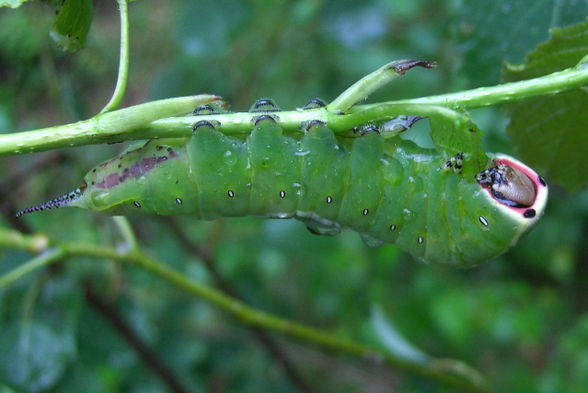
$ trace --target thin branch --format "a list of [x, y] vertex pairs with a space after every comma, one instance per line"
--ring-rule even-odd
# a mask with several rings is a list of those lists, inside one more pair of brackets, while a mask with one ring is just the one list
[[100, 113], [111, 111], [119, 107], [125, 94], [128, 80], [129, 66], [129, 33], [128, 10], [127, 0], [118, 0], [121, 25], [120, 28], [120, 44], [119, 67], [117, 80], [114, 92], [110, 100], [102, 110]]
[[[230, 314], [244, 323], [254, 326], [273, 330], [327, 349], [342, 352], [365, 359], [370, 359], [429, 379], [464, 392], [483, 393], [489, 391], [480, 378], [470, 378], [480, 374], [461, 361], [431, 358], [427, 363], [417, 363], [385, 351], [361, 344], [351, 340], [337, 337], [330, 333], [263, 312], [249, 307], [240, 301], [224, 294], [215, 289], [189, 279], [181, 273], [172, 269], [168, 265], [139, 252], [122, 254], [111, 248], [89, 244], [73, 243], [61, 243], [56, 247], [67, 256], [75, 256], [79, 255], [110, 259], [117, 262], [128, 263], [144, 269], [191, 295], [201, 298]], [[20, 245], [25, 247], [31, 242], [31, 237], [0, 228], [0, 246], [16, 248]], [[6, 239], [20, 239], [20, 242], [10, 242]]]
[[[440, 107], [469, 109], [522, 100], [533, 97], [550, 95], [579, 88], [588, 84], [588, 65], [583, 63], [574, 67], [538, 78], [453, 93], [434, 96], [354, 106], [346, 116], [331, 112], [324, 108], [278, 112], [279, 122], [285, 131], [300, 131], [303, 123], [313, 120], [323, 121], [336, 132], [343, 132], [365, 122], [365, 115], [376, 108], [385, 107], [386, 111], [380, 111], [381, 118], [369, 118], [371, 122], [390, 118], [399, 114], [411, 114], [402, 109], [413, 108], [417, 113], [420, 106], [424, 111], [427, 107]], [[194, 116], [178, 116], [182, 113], [168, 113], [160, 108], [160, 103], [177, 100], [171, 99], [151, 102], [120, 110], [100, 114], [91, 119], [75, 123], [31, 131], [0, 135], [0, 156], [42, 151], [58, 148], [110, 142], [171, 137], [190, 137], [195, 120]], [[200, 115], [198, 119], [220, 124], [219, 130], [227, 134], [246, 134], [250, 132], [253, 114], [246, 112], [210, 115]], [[201, 98], [199, 105], [205, 104], [220, 98], [215, 96], [205, 95], [196, 97]]]
[[[241, 298], [233, 288], [224, 278], [216, 267], [216, 263], [208, 250], [197, 246], [186, 236], [186, 232], [182, 230], [176, 221], [169, 217], [165, 217], [165, 221], [171, 229], [175, 238], [191, 253], [198, 257], [212, 276], [217, 286], [225, 293], [236, 299]], [[300, 391], [308, 393], [313, 393], [314, 389], [309, 385], [299, 373], [288, 356], [272, 338], [262, 329], [251, 325], [251, 330], [255, 337], [275, 359], [279, 362], [287, 376]]]
[[134, 350], [138, 353], [144, 364], [153, 371], [153, 373], [159, 376], [172, 393], [186, 393], [190, 391], [185, 388], [171, 371], [157, 356], [140, 338], [131, 328], [113, 305], [94, 291], [88, 283], [85, 287], [85, 297], [88, 302], [117, 332], [121, 336], [125, 339]]
[[36, 270], [58, 261], [63, 258], [66, 254], [64, 250], [60, 248], [53, 249], [50, 249], [38, 255], [16, 268], [0, 277], [0, 289], [9, 285], [28, 274]]

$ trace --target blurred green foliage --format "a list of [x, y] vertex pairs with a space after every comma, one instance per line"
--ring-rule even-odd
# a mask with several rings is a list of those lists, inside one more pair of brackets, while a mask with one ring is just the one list
[[[214, 286], [212, 274], [171, 228], [179, 227], [191, 243], [212, 253], [217, 270], [246, 304], [368, 343], [379, 343], [370, 315], [376, 306], [413, 345], [430, 355], [463, 359], [487, 375], [495, 391], [538, 392], [583, 392], [588, 384], [588, 264], [588, 249], [582, 240], [588, 231], [588, 193], [568, 194], [553, 186], [547, 213], [538, 226], [507, 254], [488, 264], [467, 271], [418, 264], [391, 245], [369, 250], [354, 232], [331, 238], [310, 235], [301, 223], [290, 220], [229, 219], [203, 223], [184, 216], [169, 220], [156, 217], [131, 218], [144, 249], [190, 277]], [[205, 0], [178, 2], [139, 1], [131, 4], [131, 72], [126, 104], [201, 92], [219, 94], [237, 110], [247, 109], [257, 97], [272, 97], [285, 109], [303, 105], [310, 96], [331, 100], [354, 81], [390, 60], [404, 58], [435, 60], [441, 65], [437, 70], [416, 70], [373, 96], [373, 100], [413, 97], [497, 83], [502, 60], [521, 61], [523, 54], [548, 37], [547, 27], [580, 22], [588, 13], [586, 1], [383, 1], [334, 1]], [[285, 371], [244, 326], [204, 302], [193, 300], [143, 271], [79, 257], [27, 277], [0, 294], [0, 391], [31, 392], [160, 392], [167, 387], [86, 295], [90, 287], [113, 306], [189, 392], [300, 391]], [[74, 56], [64, 53], [47, 36], [55, 15], [42, 4], [31, 2], [16, 10], [0, 9], [0, 133], [85, 119], [101, 109], [115, 86], [118, 54], [118, 18], [115, 2], [95, 2], [93, 23], [84, 49]], [[2, 224], [26, 231], [42, 231], [58, 239], [116, 245], [120, 238], [109, 217], [74, 209], [40, 213], [15, 222], [11, 215], [16, 209], [52, 197], [76, 186], [87, 168], [123, 149], [120, 145], [79, 148], [0, 160], [0, 202], [3, 213]], [[277, 338], [298, 371], [315, 392], [446, 391], [431, 382]], [[474, 120], [485, 133], [485, 149], [510, 153], [510, 144], [504, 133], [506, 117], [497, 107], [474, 111]], [[0, 262], [0, 274], [29, 259], [25, 253], [5, 251]]]

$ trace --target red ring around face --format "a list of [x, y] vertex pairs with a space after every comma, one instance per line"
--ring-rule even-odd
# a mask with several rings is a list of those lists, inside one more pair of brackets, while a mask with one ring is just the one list
[[520, 207], [510, 206], [502, 202], [495, 197], [492, 192], [491, 185], [485, 183], [480, 186], [487, 191], [492, 199], [519, 215], [526, 218], [533, 218], [540, 213], [535, 207], [539, 193], [539, 190], [546, 187], [543, 183], [538, 174], [526, 166], [511, 160], [505, 157], [501, 157], [493, 160], [495, 166], [502, 164], [520, 171], [530, 179], [534, 186], [535, 190], [535, 197], [531, 206], [525, 207]]

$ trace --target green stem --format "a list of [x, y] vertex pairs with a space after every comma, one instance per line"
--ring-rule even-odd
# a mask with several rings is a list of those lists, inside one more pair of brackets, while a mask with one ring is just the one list
[[55, 248], [44, 252], [33, 258], [32, 259], [0, 277], [0, 290], [35, 270], [60, 260], [65, 256], [65, 252], [60, 248]]
[[44, 151], [53, 149], [93, 144], [117, 142], [127, 140], [144, 139], [135, 130], [139, 127], [144, 126], [154, 120], [173, 116], [184, 115], [201, 105], [216, 101], [219, 97], [212, 95], [197, 95], [193, 96], [180, 97], [154, 101], [110, 112], [99, 114], [92, 118], [71, 124], [57, 126], [41, 129], [16, 133], [0, 135], [0, 156]]
[[[79, 243], [62, 243], [52, 247], [26, 264], [0, 277], [0, 288], [14, 281], [29, 272], [63, 257], [80, 256], [88, 256], [113, 260], [118, 262], [136, 265], [156, 275], [189, 294], [203, 299], [232, 315], [243, 322], [251, 325], [269, 329], [332, 350], [343, 352], [366, 359], [370, 359], [434, 380], [447, 386], [467, 392], [483, 393], [488, 391], [479, 374], [463, 363], [455, 360], [431, 358], [429, 362], [414, 361], [346, 339], [337, 337], [330, 333], [281, 318], [252, 308], [220, 291], [187, 278], [182, 274], [170, 268], [165, 264], [147, 256], [139, 251], [122, 254], [111, 248]], [[23, 235], [15, 231], [0, 228], [0, 244], [10, 248], [27, 249], [32, 240], [30, 236]]]
[[129, 252], [137, 252], [140, 248], [136, 237], [132, 227], [129, 221], [126, 217], [122, 216], [116, 216], [112, 218], [114, 222], [120, 232], [123, 239], [124, 239]]
[[372, 93], [378, 89], [404, 74], [413, 67], [418, 66], [429, 68], [434, 68], [436, 65], [430, 62], [415, 60], [400, 60], [393, 61], [381, 67], [375, 71], [367, 75], [356, 82], [342, 93], [327, 106], [327, 110], [332, 113], [341, 114], [346, 113], [352, 106], [368, 97]]
[[[133, 140], [169, 137], [185, 137], [191, 135], [193, 124], [199, 120], [217, 121], [221, 123], [220, 130], [228, 134], [248, 134], [252, 126], [252, 118], [257, 115], [245, 112], [213, 115], [170, 117], [188, 113], [187, 107], [182, 107], [183, 112], [167, 106], [177, 100], [183, 101], [188, 97], [150, 102], [121, 110], [104, 113], [77, 123], [18, 133], [0, 135], [0, 156], [42, 151], [63, 147]], [[299, 131], [302, 124], [311, 120], [320, 120], [326, 122], [334, 130], [342, 132], [367, 121], [377, 121], [386, 119], [402, 114], [423, 114], [435, 107], [471, 109], [491, 105], [522, 100], [533, 97], [553, 94], [579, 88], [588, 84], [588, 66], [583, 63], [575, 67], [534, 79], [481, 88], [442, 95], [356, 106], [350, 109], [349, 114], [343, 115], [331, 112], [324, 108], [308, 110], [286, 111], [277, 113], [281, 126], [288, 131]], [[191, 97], [194, 99], [188, 107], [194, 107], [220, 99], [215, 96], [204, 95]], [[166, 102], [167, 112], [159, 107]], [[346, 105], [355, 99], [343, 100]]]
[[120, 19], [121, 21], [120, 44], [119, 67], [117, 80], [114, 92], [110, 100], [102, 110], [100, 113], [111, 111], [119, 107], [125, 94], [128, 80], [129, 68], [129, 33], [128, 10], [127, 0], [117, 0], [119, 5]]

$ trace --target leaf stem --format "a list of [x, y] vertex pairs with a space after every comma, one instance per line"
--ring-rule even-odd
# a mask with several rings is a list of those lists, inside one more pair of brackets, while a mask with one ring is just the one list
[[129, 68], [129, 33], [128, 10], [128, 5], [127, 0], [117, 0], [119, 7], [120, 19], [121, 23], [120, 28], [120, 44], [119, 67], [117, 80], [114, 92], [110, 100], [101, 111], [100, 113], [111, 111], [119, 107], [125, 94], [128, 80]]

